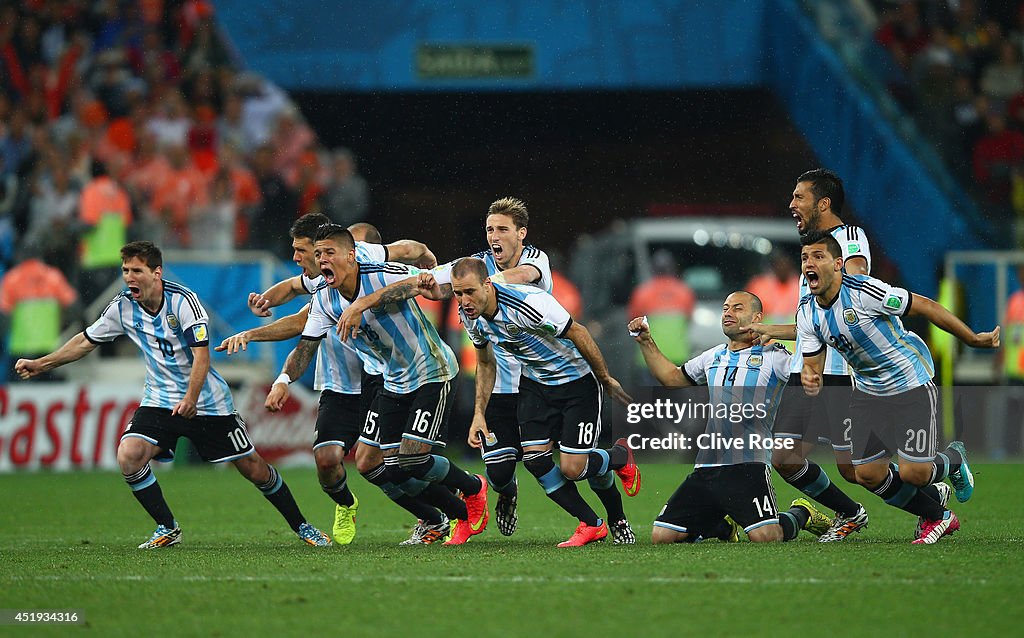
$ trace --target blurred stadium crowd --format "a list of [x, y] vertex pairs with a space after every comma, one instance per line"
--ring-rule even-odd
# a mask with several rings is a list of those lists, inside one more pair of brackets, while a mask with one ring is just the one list
[[[237, 60], [215, 24], [213, 4], [204, 0], [142, 0], [138, 2], [69, 0], [27, 0], [0, 4], [0, 278], [13, 266], [31, 260], [30, 267], [0, 295], [0, 313], [9, 314], [21, 286], [42, 275], [63, 304], [77, 295], [87, 304], [117, 276], [119, 246], [127, 239], [146, 237], [167, 248], [192, 248], [227, 256], [237, 249], [264, 249], [288, 260], [291, 254], [287, 236], [279, 231], [301, 214], [318, 210], [345, 224], [364, 218], [368, 204], [367, 188], [348, 149], [325, 150], [285, 93], [253, 73], [240, 72]], [[66, 281], [41, 267], [39, 259], [55, 267]]]

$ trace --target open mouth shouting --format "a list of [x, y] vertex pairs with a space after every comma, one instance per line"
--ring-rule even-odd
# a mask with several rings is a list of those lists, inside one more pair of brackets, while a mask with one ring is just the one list
[[141, 296], [141, 288], [138, 286], [129, 284], [128, 289], [133, 299], [138, 300]]
[[819, 274], [815, 269], [807, 268], [804, 272], [804, 276], [811, 291], [817, 291], [820, 285], [820, 278]]
[[328, 285], [333, 287], [336, 280], [336, 276], [331, 266], [324, 261], [321, 265], [321, 273], [325, 280]]

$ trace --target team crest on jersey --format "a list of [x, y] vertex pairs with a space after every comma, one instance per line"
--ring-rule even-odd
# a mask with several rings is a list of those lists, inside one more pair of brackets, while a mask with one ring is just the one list
[[518, 336], [522, 333], [522, 329], [518, 326], [514, 324], [510, 323], [505, 323], [505, 328], [509, 335], [514, 337]]
[[179, 327], [179, 321], [176, 316], [172, 313], [167, 313], [167, 322], [169, 327], [173, 330], [177, 330]]
[[844, 320], [847, 325], [852, 326], [856, 325], [858, 321], [858, 316], [854, 309], [846, 309], [843, 314]]
[[761, 367], [763, 360], [763, 356], [759, 354], [751, 355], [748, 357], [747, 364], [750, 367]]

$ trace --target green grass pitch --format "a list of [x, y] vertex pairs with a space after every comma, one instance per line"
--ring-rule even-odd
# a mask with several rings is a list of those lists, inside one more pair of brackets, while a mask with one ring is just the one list
[[[494, 525], [464, 547], [396, 547], [408, 535], [409, 518], [358, 476], [350, 481], [361, 501], [358, 536], [353, 546], [319, 549], [302, 545], [262, 496], [231, 469], [200, 467], [158, 472], [161, 485], [184, 531], [182, 545], [164, 550], [136, 551], [154, 527], [116, 473], [29, 474], [0, 476], [0, 609], [79, 609], [87, 621], [81, 626], [0, 627], [0, 635], [90, 635], [301, 636], [506, 636], [511, 635], [564, 636], [745, 635], [786, 633], [796, 636], [874, 633], [890, 636], [965, 633], [976, 635], [1015, 634], [1024, 622], [1024, 515], [1024, 465], [977, 466], [978, 489], [970, 503], [953, 505], [964, 525], [959, 533], [933, 546], [910, 546], [913, 517], [883, 505], [874, 495], [849, 487], [870, 509], [871, 527], [844, 544], [820, 545], [806, 534], [797, 542], [771, 546], [714, 542], [656, 548], [647, 544], [651, 521], [689, 467], [646, 465], [642, 494], [624, 503], [641, 543], [617, 547], [609, 542], [577, 549], [555, 549], [576, 523], [550, 503], [520, 467], [520, 529], [511, 539], [501, 536]], [[283, 474], [311, 522], [329, 531], [334, 505], [320, 492], [312, 469], [283, 469]], [[783, 506], [798, 494], [777, 480], [778, 502]]]

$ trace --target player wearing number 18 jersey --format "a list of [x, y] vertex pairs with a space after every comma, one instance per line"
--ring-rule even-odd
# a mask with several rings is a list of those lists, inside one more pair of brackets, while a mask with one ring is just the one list
[[[609, 374], [602, 355], [585, 328], [573, 320], [551, 295], [532, 286], [494, 283], [489, 279], [486, 264], [476, 257], [457, 260], [451, 271], [453, 292], [458, 300], [464, 327], [478, 350], [475, 413], [469, 434], [469, 445], [479, 448], [489, 437], [486, 413], [497, 369], [495, 350], [516, 358], [522, 364], [517, 412], [525, 468], [536, 478], [549, 497], [580, 521], [574, 535], [559, 546], [578, 546], [606, 537], [611, 526], [615, 542], [633, 543], [636, 539], [622, 510], [621, 499], [615, 486], [613, 472], [619, 475], [629, 496], [636, 495], [640, 486], [640, 474], [627, 447], [618, 443], [609, 450], [595, 448], [601, 432], [602, 386], [608, 389], [616, 400], [629, 404], [629, 397]], [[603, 522], [580, 495], [573, 482], [588, 479], [609, 511], [609, 527]], [[557, 441], [560, 453], [559, 468], [552, 461], [552, 448]]]
[[[963, 444], [955, 440], [940, 454], [937, 449], [937, 392], [932, 381], [933, 363], [926, 345], [917, 335], [905, 329], [899, 317], [918, 314], [973, 347], [999, 347], [999, 327], [990, 333], [975, 333], [945, 308], [931, 300], [870, 277], [845, 275], [842, 270], [842, 251], [835, 238], [827, 233], [810, 233], [802, 238], [801, 264], [811, 293], [802, 299], [797, 315], [797, 328], [801, 338], [804, 359], [801, 380], [808, 395], [815, 395], [821, 390], [826, 344], [833, 346], [852, 367], [854, 390], [850, 405], [853, 450], [852, 457], [859, 483], [893, 506], [918, 515], [922, 519], [920, 535], [913, 543], [932, 543], [960, 528], [958, 518], [935, 498], [935, 490], [931, 484], [949, 477], [961, 503], [969, 498], [974, 487]], [[894, 452], [901, 458], [897, 473], [889, 461]]]
[[330, 545], [330, 538], [308, 523], [300, 512], [286, 484], [274, 468], [266, 463], [250, 442], [244, 423], [235, 411], [228, 386], [210, 365], [208, 315], [195, 294], [183, 286], [162, 279], [162, 252], [150, 242], [132, 242], [121, 249], [123, 279], [128, 290], [116, 296], [96, 322], [53, 353], [36, 360], [18, 360], [15, 370], [24, 378], [78, 360], [103, 343], [125, 334], [140, 347], [145, 357], [147, 373], [144, 397], [118, 445], [117, 459], [125, 479], [137, 500], [157, 524], [157, 530], [139, 549], [170, 546], [180, 542], [181, 531], [150, 468], [150, 460], [170, 460], [179, 437], [190, 438], [202, 458], [209, 462], [231, 462], [279, 511], [302, 540], [313, 545]]

